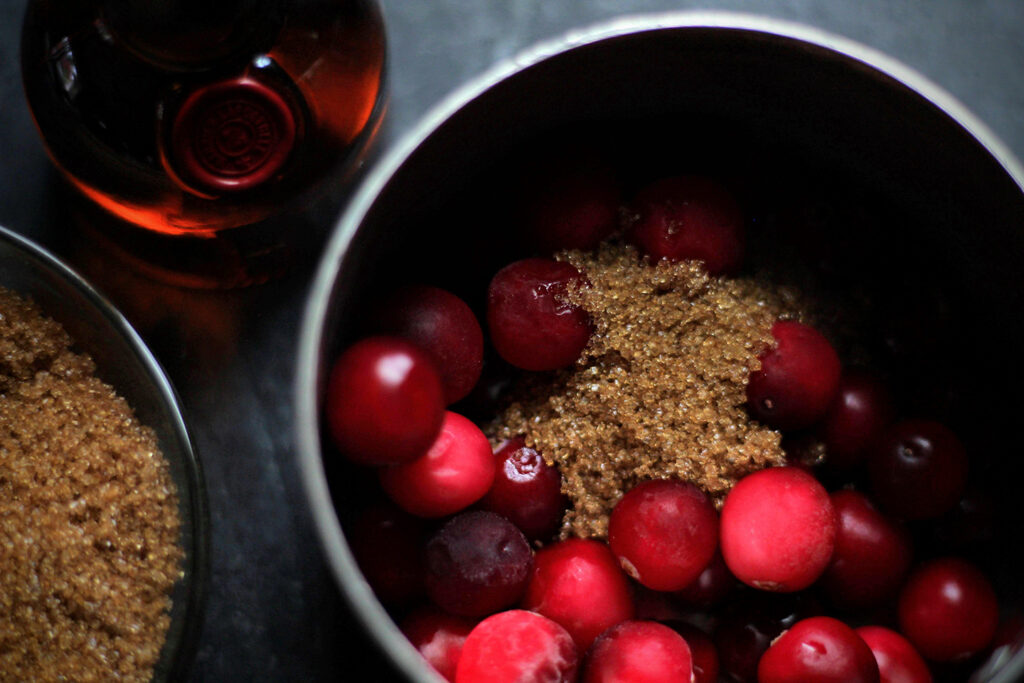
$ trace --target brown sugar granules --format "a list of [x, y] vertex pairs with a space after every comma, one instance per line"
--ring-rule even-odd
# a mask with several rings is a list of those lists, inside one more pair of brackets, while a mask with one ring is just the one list
[[60, 325], [43, 317], [34, 305], [0, 288], [0, 681], [150, 681], [169, 627], [170, 591], [182, 571], [176, 491], [152, 431], [140, 425], [125, 401], [95, 376], [91, 358], [71, 351], [71, 340]]
[[564, 490], [572, 502], [564, 522], [562, 536], [603, 537], [607, 530], [607, 517], [617, 500], [634, 485], [646, 479], [674, 477], [693, 482], [719, 502], [738, 479], [751, 471], [784, 462], [779, 433], [751, 420], [745, 409], [747, 377], [759, 367], [758, 356], [772, 344], [770, 328], [777, 318], [802, 318], [798, 293], [754, 280], [711, 277], [695, 262], [649, 264], [630, 246], [607, 244], [595, 252], [568, 252], [558, 255], [584, 273], [590, 285], [569, 293], [569, 298], [589, 312], [595, 328], [589, 343], [574, 367], [549, 375], [528, 377], [514, 390], [512, 400], [489, 429], [496, 440], [524, 434], [528, 443], [561, 468]]

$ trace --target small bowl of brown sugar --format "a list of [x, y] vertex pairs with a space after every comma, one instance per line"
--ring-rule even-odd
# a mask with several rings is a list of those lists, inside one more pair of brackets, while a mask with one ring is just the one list
[[199, 633], [206, 576], [208, 515], [202, 474], [174, 391], [161, 367], [129, 324], [101, 294], [49, 253], [21, 236], [0, 227], [0, 546], [0, 680], [169, 681], [185, 678]]

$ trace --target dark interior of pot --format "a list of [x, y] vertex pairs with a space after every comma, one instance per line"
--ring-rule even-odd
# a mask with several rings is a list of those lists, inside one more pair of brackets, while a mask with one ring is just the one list
[[[775, 35], [736, 29], [690, 28], [656, 30], [611, 38], [564, 51], [495, 84], [437, 127], [386, 183], [343, 256], [325, 322], [324, 357], [328, 360], [364, 332], [361, 323], [379, 295], [404, 282], [426, 282], [461, 295], [481, 315], [489, 277], [505, 264], [532, 253], [516, 224], [517, 210], [532, 177], [567, 146], [581, 145], [606, 155], [620, 172], [626, 192], [660, 176], [692, 172], [715, 176], [732, 188], [746, 207], [749, 221], [745, 272], [766, 272], [781, 284], [794, 284], [835, 304], [836, 315], [857, 325], [858, 343], [840, 349], [845, 359], [867, 360], [892, 381], [904, 414], [938, 419], [953, 428], [969, 448], [972, 512], [952, 525], [919, 530], [918, 556], [955, 554], [971, 558], [992, 577], [1007, 616], [1022, 603], [1019, 584], [1021, 507], [1016, 499], [1023, 464], [1014, 441], [1024, 369], [1016, 354], [1024, 308], [1018, 270], [1024, 247], [1024, 193], [993, 155], [953, 118], [917, 92], [848, 55]], [[378, 493], [365, 472], [347, 468], [325, 442], [324, 458], [335, 505], [343, 524]], [[453, 408], [481, 421], [487, 417], [489, 397], [478, 391], [473, 400]], [[1014, 680], [1020, 660], [998, 673], [979, 672], [979, 680]], [[975, 659], [948, 675], [961, 681], [983, 664]], [[1002, 652], [1001, 665], [1016, 651]]]

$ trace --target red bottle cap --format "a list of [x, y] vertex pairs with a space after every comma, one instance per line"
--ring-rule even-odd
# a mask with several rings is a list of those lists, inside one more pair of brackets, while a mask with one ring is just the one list
[[271, 87], [250, 78], [243, 77], [206, 86], [191, 93], [183, 103], [172, 124], [170, 140], [171, 160], [175, 172], [184, 182], [212, 192], [238, 191], [250, 189], [270, 179], [285, 163], [293, 149], [296, 137], [296, 121], [286, 99]]

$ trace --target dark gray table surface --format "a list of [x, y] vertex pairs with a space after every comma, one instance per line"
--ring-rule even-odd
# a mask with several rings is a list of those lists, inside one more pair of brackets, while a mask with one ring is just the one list
[[[291, 435], [291, 384], [299, 321], [310, 275], [308, 268], [265, 286], [230, 292], [189, 291], [143, 282], [111, 266], [95, 269], [95, 281], [137, 326], [167, 370], [180, 393], [206, 473], [211, 514], [211, 577], [205, 622], [191, 678], [198, 681], [392, 680], [354, 626], [322, 558], [300, 486]], [[389, 33], [390, 106], [378, 149], [386, 149], [435, 102], [460, 83], [538, 39], [556, 36], [574, 27], [628, 13], [691, 8], [746, 11], [810, 24], [875, 47], [916, 69], [961, 100], [1004, 141], [1019, 159], [1024, 156], [1024, 3], [1016, 0], [871, 0], [856, 3], [831, 0], [726, 0], [705, 2], [642, 0], [432, 0], [387, 0], [382, 3]], [[32, 238], [88, 271], [88, 261], [70, 247], [58, 207], [57, 178], [50, 167], [29, 116], [21, 90], [17, 51], [24, 0], [0, 0], [0, 223]]]

